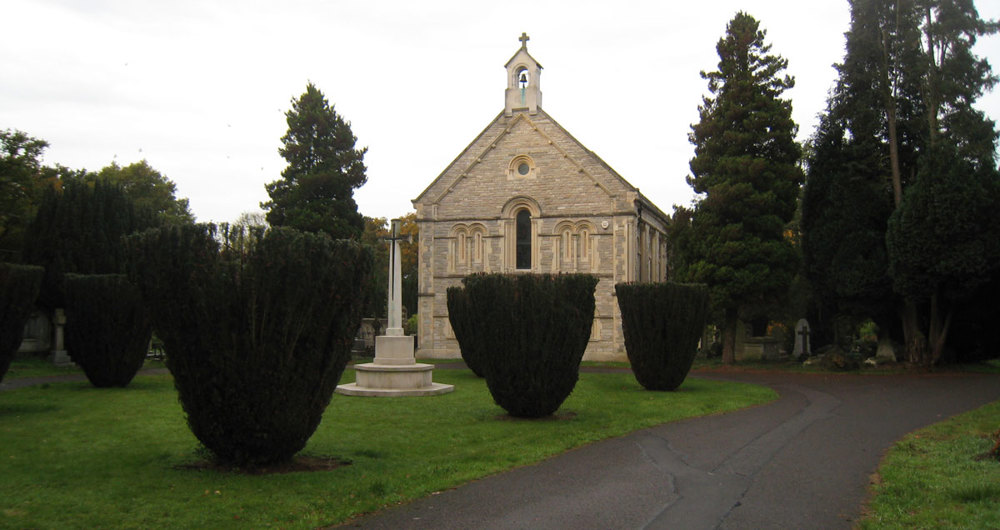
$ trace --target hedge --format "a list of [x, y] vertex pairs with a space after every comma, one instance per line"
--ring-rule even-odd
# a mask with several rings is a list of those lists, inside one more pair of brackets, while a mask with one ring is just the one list
[[149, 348], [152, 332], [152, 325], [138, 288], [123, 275], [118, 274], [100, 275], [87, 275], [67, 274], [64, 283], [65, 308], [67, 321], [65, 330], [66, 348], [73, 362], [80, 366], [91, 383], [97, 387], [126, 387], [142, 366]]
[[23, 330], [30, 315], [39, 292], [44, 273], [43, 267], [4, 263], [0, 263], [0, 381], [4, 377], [22, 340]]
[[709, 296], [707, 288], [703, 285], [667, 283], [620, 283], [615, 286], [619, 306], [622, 316], [622, 324], [627, 354], [637, 381], [648, 390], [674, 390], [681, 385], [691, 368], [709, 311]]
[[552, 415], [571, 393], [578, 379], [579, 366], [589, 340], [595, 308], [594, 294], [598, 279], [586, 274], [548, 275], [519, 274], [478, 274], [464, 278], [472, 349], [480, 359], [488, 387], [495, 402], [513, 416], [533, 418]]
[[255, 467], [285, 461], [301, 450], [317, 427], [348, 361], [354, 336], [360, 326], [361, 288], [372, 268], [370, 253], [355, 242], [330, 240], [326, 235], [305, 233], [285, 228], [271, 228], [258, 238], [238, 239], [228, 232], [219, 246], [212, 226], [198, 225], [155, 229], [129, 238], [130, 276], [136, 279], [149, 305], [157, 334], [164, 343], [167, 367], [171, 371], [192, 432], [221, 464], [243, 467]]

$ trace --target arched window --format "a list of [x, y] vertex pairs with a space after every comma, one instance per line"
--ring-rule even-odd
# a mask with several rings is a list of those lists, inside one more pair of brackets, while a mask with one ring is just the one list
[[517, 212], [516, 219], [516, 258], [515, 263], [517, 269], [531, 269], [531, 255], [532, 251], [531, 244], [531, 213], [526, 209], [522, 209]]

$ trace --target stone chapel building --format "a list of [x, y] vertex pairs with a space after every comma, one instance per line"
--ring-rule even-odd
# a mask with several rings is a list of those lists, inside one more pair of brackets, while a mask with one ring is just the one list
[[418, 272], [418, 310], [420, 317], [417, 357], [431, 358], [459, 358], [460, 350], [449, 323], [446, 299], [446, 288], [461, 284], [462, 277], [475, 272], [534, 273], [586, 272], [597, 276], [595, 320], [584, 360], [626, 360], [620, 317], [613, 286], [620, 281], [664, 281], [666, 272], [666, 215], [593, 152], [587, 149], [543, 110], [540, 83], [541, 65], [527, 52], [527, 35], [521, 34], [521, 47], [506, 64], [507, 80], [504, 109], [413, 202], [419, 231]]

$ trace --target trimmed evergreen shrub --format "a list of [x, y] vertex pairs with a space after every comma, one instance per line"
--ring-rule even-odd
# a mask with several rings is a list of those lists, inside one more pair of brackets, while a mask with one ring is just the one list
[[4, 263], [0, 263], [0, 381], [4, 377], [21, 342], [24, 328], [38, 295], [44, 272], [41, 267]]
[[709, 294], [705, 285], [666, 283], [652, 283], [616, 284], [615, 288], [622, 319], [625, 346], [632, 370], [638, 382], [648, 390], [674, 390], [680, 386], [689, 372], [697, 352], [697, 345], [706, 324], [709, 310]]
[[450, 324], [460, 347], [461, 355], [468, 368], [478, 377], [485, 377], [481, 364], [480, 355], [474, 350], [475, 344], [472, 335], [476, 330], [471, 321], [468, 306], [468, 296], [464, 287], [449, 287], [447, 291], [447, 305]]
[[479, 274], [463, 278], [467, 295], [468, 336], [479, 359], [490, 391], [496, 403], [513, 416], [532, 418], [552, 415], [572, 392], [578, 379], [579, 366], [589, 340], [595, 308], [594, 294], [598, 279], [588, 274], [548, 275], [520, 274]]
[[152, 333], [152, 327], [148, 314], [137, 287], [122, 274], [96, 275], [66, 274], [64, 285], [64, 297], [67, 321], [65, 331], [67, 351], [74, 362], [82, 368], [88, 379], [95, 387], [126, 387], [142, 366], [148, 350]]
[[325, 235], [305, 233], [286, 228], [272, 228], [257, 239], [233, 246], [231, 234], [222, 238], [222, 249], [215, 239], [213, 226], [197, 225], [160, 228], [128, 237], [130, 277], [135, 278], [150, 309], [157, 335], [164, 343], [167, 367], [172, 373], [191, 431], [221, 464], [250, 468], [285, 461], [301, 450], [318, 425], [349, 359], [354, 336], [360, 326], [361, 288], [372, 268], [370, 253], [353, 241], [334, 241]]
[[47, 189], [25, 236], [24, 262], [45, 267], [45, 274], [37, 305], [48, 311], [64, 306], [63, 277], [65, 273], [92, 274], [115, 274], [124, 272], [123, 236], [155, 226], [158, 222], [154, 214], [145, 209], [137, 208], [120, 185], [104, 180], [98, 180], [90, 184], [81, 180], [65, 179], [61, 190]]

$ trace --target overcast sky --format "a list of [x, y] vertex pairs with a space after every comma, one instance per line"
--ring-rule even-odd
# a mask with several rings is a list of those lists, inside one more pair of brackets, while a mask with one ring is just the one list
[[[360, 146], [367, 146], [368, 183], [355, 194], [362, 214], [395, 218], [412, 210], [411, 202], [504, 107], [505, 62], [518, 50], [521, 32], [530, 34], [529, 51], [544, 67], [540, 78], [544, 110], [669, 214], [674, 204], [689, 204], [693, 195], [685, 181], [693, 148], [686, 139], [706, 86], [698, 71], [714, 69], [718, 60], [714, 47], [732, 16], [741, 8], [761, 21], [773, 51], [786, 57], [798, 84], [790, 92], [801, 141], [810, 137], [836, 75], [831, 65], [841, 60], [849, 18], [847, 0], [762, 0], [685, 2], [610, 0], [476, 2], [472, 0], [287, 0], [274, 2], [205, 0], [0, 0], [0, 129], [16, 128], [50, 143], [44, 163], [96, 170], [116, 160], [121, 166], [144, 159], [177, 184], [177, 196], [187, 197], [198, 220], [230, 221], [267, 199], [264, 184], [278, 178], [285, 164], [277, 151], [287, 127], [284, 113], [312, 80], [351, 125]], [[1000, 37], [982, 40], [976, 50], [1000, 70]], [[979, 104], [994, 120], [1000, 119], [1000, 96], [994, 91]], [[976, 2], [983, 18], [1000, 18], [1000, 1]]]

